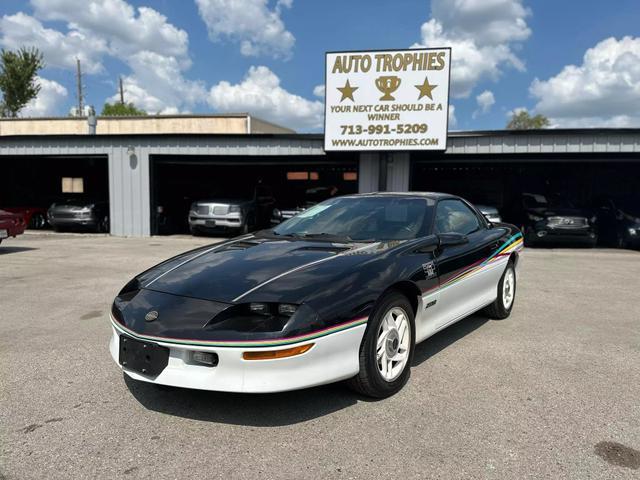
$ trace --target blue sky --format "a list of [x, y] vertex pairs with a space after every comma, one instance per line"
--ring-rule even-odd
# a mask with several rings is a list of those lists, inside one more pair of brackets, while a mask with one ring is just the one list
[[452, 128], [465, 130], [503, 128], [511, 111], [522, 108], [549, 116], [554, 126], [640, 126], [640, 6], [636, 0], [618, 0], [606, 4], [589, 0], [537, 1], [513, 0], [358, 0], [147, 0], [4, 0], [0, 5], [0, 43], [5, 49], [32, 44], [44, 51], [47, 67], [41, 73], [41, 97], [26, 109], [23, 115], [66, 115], [75, 102], [74, 57], [81, 57], [85, 71], [86, 102], [99, 108], [115, 94], [118, 76], [124, 77], [126, 98], [153, 113], [246, 111], [303, 131], [318, 131], [321, 124], [325, 50], [403, 48], [415, 45], [453, 46], [452, 98], [455, 120]]

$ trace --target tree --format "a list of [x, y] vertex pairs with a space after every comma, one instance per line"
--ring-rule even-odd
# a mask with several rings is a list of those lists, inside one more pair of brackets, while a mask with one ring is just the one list
[[532, 117], [525, 109], [512, 114], [513, 115], [506, 127], [507, 129], [516, 130], [541, 129], [549, 126], [550, 123], [547, 117], [539, 114]]
[[147, 112], [141, 109], [136, 108], [133, 103], [124, 103], [116, 102], [112, 104], [107, 102], [104, 106], [101, 115], [104, 116], [143, 116], [147, 115]]
[[23, 48], [16, 52], [2, 49], [0, 53], [0, 90], [2, 94], [2, 100], [0, 104], [0, 116], [5, 117], [16, 117], [20, 111], [32, 100], [37, 97], [41, 87], [37, 81], [37, 72], [44, 67], [43, 55], [37, 48]]

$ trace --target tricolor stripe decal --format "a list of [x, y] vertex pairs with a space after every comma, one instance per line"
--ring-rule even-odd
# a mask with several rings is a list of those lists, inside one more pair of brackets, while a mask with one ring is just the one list
[[144, 335], [137, 333], [121, 324], [111, 317], [112, 324], [116, 330], [141, 340], [188, 346], [223, 347], [242, 347], [246, 348], [265, 347], [275, 347], [288, 345], [316, 339], [332, 334], [344, 331], [367, 323], [369, 317], [361, 317], [330, 327], [302, 335], [278, 339], [234, 341], [214, 340], [179, 339], [175, 338]]
[[491, 255], [485, 259], [476, 262], [465, 267], [444, 281], [442, 279], [440, 284], [428, 290], [421, 292], [424, 294], [447, 288], [460, 281], [473, 275], [508, 256], [513, 252], [522, 250], [523, 244], [522, 233], [519, 232], [511, 237], [503, 244]]

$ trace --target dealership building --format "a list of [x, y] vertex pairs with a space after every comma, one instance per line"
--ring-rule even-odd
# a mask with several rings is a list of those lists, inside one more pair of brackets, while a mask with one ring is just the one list
[[445, 191], [463, 196], [474, 202], [498, 207], [506, 220], [525, 192], [542, 194], [561, 193], [577, 204], [588, 206], [601, 197], [624, 197], [640, 204], [640, 129], [552, 129], [542, 130], [449, 132], [446, 151], [376, 152], [325, 152], [323, 134], [300, 134], [246, 114], [232, 115], [162, 116], [115, 118], [98, 118], [95, 125], [81, 118], [35, 119], [0, 119], [0, 206], [45, 206], [65, 196], [80, 195], [109, 203], [111, 234], [121, 236], [147, 236], [159, 233], [158, 212], [174, 217], [174, 230], [161, 233], [181, 233], [191, 202], [216, 195], [217, 191], [231, 187], [250, 193], [258, 184], [270, 186], [280, 208], [303, 203], [308, 192], [326, 188], [342, 194], [377, 191]]

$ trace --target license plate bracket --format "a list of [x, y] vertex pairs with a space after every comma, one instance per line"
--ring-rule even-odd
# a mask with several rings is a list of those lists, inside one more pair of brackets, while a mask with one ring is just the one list
[[119, 341], [119, 363], [125, 368], [145, 375], [154, 377], [160, 374], [168, 364], [169, 353], [169, 349], [151, 342], [144, 342], [125, 335], [121, 335]]
[[216, 225], [216, 221], [214, 220], [206, 220], [205, 223], [206, 226], [209, 227], [215, 227]]
[[0, 229], [0, 239], [3, 239], [8, 238], [8, 230], [4, 229]]

